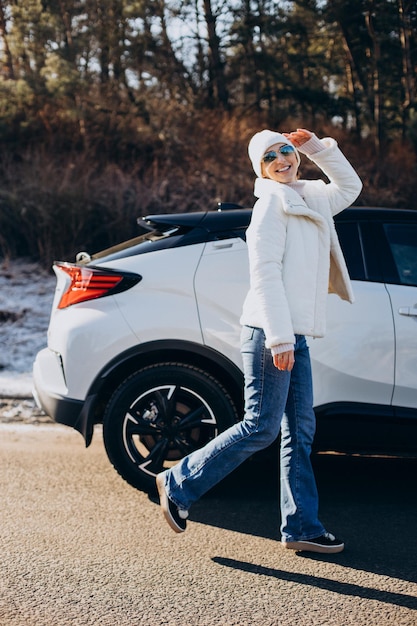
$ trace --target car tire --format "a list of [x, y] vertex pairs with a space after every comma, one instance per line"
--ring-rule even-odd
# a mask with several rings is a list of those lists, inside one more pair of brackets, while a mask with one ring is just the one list
[[106, 452], [116, 471], [133, 487], [151, 494], [155, 493], [155, 478], [158, 473], [172, 466], [189, 453], [203, 446], [220, 432], [239, 420], [238, 411], [228, 391], [213, 376], [194, 366], [178, 363], [163, 363], [149, 366], [133, 374], [124, 380], [112, 395], [106, 407], [103, 419], [103, 435]]

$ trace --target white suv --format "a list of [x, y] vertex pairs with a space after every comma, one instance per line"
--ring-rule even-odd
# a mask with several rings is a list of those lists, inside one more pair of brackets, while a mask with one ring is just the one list
[[[48, 333], [48, 347], [38, 353], [34, 366], [34, 394], [40, 406], [58, 422], [74, 427], [84, 436], [87, 447], [92, 439], [94, 424], [103, 422], [104, 443], [111, 462], [123, 478], [139, 489], [153, 491], [155, 475], [242, 417], [243, 380], [239, 347], [239, 317], [248, 286], [248, 265], [245, 235], [252, 210], [224, 204], [217, 211], [151, 216], [141, 220], [141, 236], [92, 256], [80, 252], [75, 263], [55, 263], [57, 284]], [[332, 295], [328, 299], [328, 329], [325, 339], [310, 340], [318, 427], [315, 446], [320, 449], [394, 453], [400, 451], [417, 452], [417, 211], [351, 207], [336, 218], [336, 225], [353, 283], [357, 303], [351, 305]]]

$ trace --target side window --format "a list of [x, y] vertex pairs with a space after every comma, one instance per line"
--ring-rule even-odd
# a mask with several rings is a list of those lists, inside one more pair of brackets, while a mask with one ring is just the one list
[[398, 274], [400, 284], [417, 286], [417, 224], [385, 224], [384, 228]]
[[358, 226], [356, 222], [349, 222], [341, 221], [336, 223], [336, 227], [339, 239], [347, 265], [350, 277], [353, 280], [365, 280], [365, 272], [361, 244], [360, 242]]

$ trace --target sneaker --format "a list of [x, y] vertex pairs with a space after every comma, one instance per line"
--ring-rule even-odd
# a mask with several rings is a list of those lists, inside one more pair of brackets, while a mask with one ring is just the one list
[[308, 540], [292, 541], [282, 541], [283, 548], [301, 551], [308, 551], [322, 553], [337, 553], [343, 551], [345, 543], [338, 539], [332, 534], [326, 531], [322, 536]]
[[156, 485], [159, 493], [160, 503], [165, 519], [169, 525], [176, 533], [180, 533], [186, 531], [186, 520], [188, 516], [188, 510], [179, 509], [168, 497], [165, 488], [164, 479], [161, 473], [156, 478]]

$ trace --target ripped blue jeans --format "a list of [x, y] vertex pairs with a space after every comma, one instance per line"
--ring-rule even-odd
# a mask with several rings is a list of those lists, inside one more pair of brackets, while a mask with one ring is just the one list
[[310, 459], [311, 449], [315, 431], [315, 417], [313, 408], [311, 365], [308, 347], [304, 336], [296, 335], [294, 368], [291, 372], [278, 370], [273, 364], [271, 353], [265, 346], [265, 337], [262, 329], [244, 326], [241, 335], [241, 351], [243, 360], [245, 381], [245, 418], [221, 433], [202, 448], [190, 454], [164, 473], [165, 483], [168, 496], [180, 509], [187, 509], [205, 493], [249, 457], [270, 445], [277, 437], [281, 428], [280, 470], [281, 480], [281, 534], [284, 541], [308, 540], [323, 534], [325, 530], [318, 518], [318, 497], [315, 479]]

